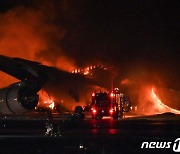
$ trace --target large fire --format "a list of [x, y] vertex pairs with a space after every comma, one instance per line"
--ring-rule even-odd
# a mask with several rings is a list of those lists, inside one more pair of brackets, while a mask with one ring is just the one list
[[156, 107], [161, 113], [166, 112], [171, 112], [176, 114], [180, 114], [180, 111], [172, 108], [166, 105], [159, 99], [154, 90], [154, 89], [153, 87], [150, 94], [153, 100], [154, 104]]

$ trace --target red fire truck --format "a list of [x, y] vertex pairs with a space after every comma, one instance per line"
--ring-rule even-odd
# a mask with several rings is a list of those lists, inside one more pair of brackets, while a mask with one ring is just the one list
[[105, 116], [110, 116], [114, 118], [112, 119], [118, 119], [118, 117], [121, 118], [123, 117], [123, 112], [128, 112], [130, 108], [130, 104], [131, 105], [129, 97], [124, 95], [125, 94], [120, 93], [119, 89], [117, 88], [116, 87], [113, 91], [109, 92], [101, 92], [101, 91], [97, 93], [97, 92], [92, 94], [92, 102], [91, 106], [92, 106], [91, 110], [92, 114], [92, 119], [102, 119], [104, 115]]

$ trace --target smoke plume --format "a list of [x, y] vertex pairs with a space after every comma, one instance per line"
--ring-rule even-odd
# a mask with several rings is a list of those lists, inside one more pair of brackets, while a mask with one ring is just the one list
[[[31, 60], [37, 61], [43, 63], [43, 64], [57, 67], [62, 70], [71, 71], [75, 66], [75, 62], [71, 59], [66, 56], [66, 52], [62, 48], [60, 44], [62, 40], [66, 33], [66, 29], [63, 28], [53, 23], [54, 18], [53, 14], [56, 13], [52, 10], [52, 6], [48, 6], [43, 3], [45, 8], [41, 8], [40, 6], [32, 7], [18, 6], [6, 11], [6, 12], [0, 14], [0, 54], [7, 56], [14, 57], [18, 57]], [[3, 82], [3, 76], [1, 83], [1, 87], [6, 82], [7, 84], [15, 80], [7, 76]], [[44, 10], [46, 7], [46, 11]]]

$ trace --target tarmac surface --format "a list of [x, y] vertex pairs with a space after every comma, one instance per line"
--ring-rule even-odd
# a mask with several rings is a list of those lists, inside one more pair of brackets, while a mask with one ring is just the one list
[[[54, 134], [45, 135], [47, 131], [47, 115], [43, 114], [35, 113], [36, 114], [21, 116], [0, 116], [0, 153], [108, 153], [106, 154], [113, 153], [160, 153], [162, 152], [167, 153], [173, 153], [173, 143], [176, 139], [180, 137], [180, 115], [177, 115], [170, 113], [148, 116], [126, 116], [126, 118], [120, 120], [114, 120], [110, 118], [105, 118], [101, 120], [92, 120], [88, 114], [84, 120], [82, 120], [67, 114], [63, 115], [53, 114], [54, 120], [53, 119]], [[146, 149], [148, 148], [141, 149], [142, 142], [172, 142], [170, 149]]]

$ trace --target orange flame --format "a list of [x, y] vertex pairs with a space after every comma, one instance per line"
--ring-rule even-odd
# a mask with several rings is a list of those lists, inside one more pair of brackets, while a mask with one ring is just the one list
[[51, 105], [47, 106], [53, 110], [55, 106], [55, 105], [54, 101], [50, 100], [50, 104]]
[[158, 97], [155, 93], [153, 87], [152, 89], [152, 93], [151, 93], [153, 100], [153, 101], [158, 109], [159, 109], [164, 112], [171, 112], [176, 114], [180, 114], [180, 111], [172, 108], [164, 104]]
[[48, 94], [48, 93], [43, 90], [40, 90], [39, 93], [40, 99], [38, 105], [39, 106], [52, 109], [53, 110], [55, 106], [55, 103], [52, 99]]

